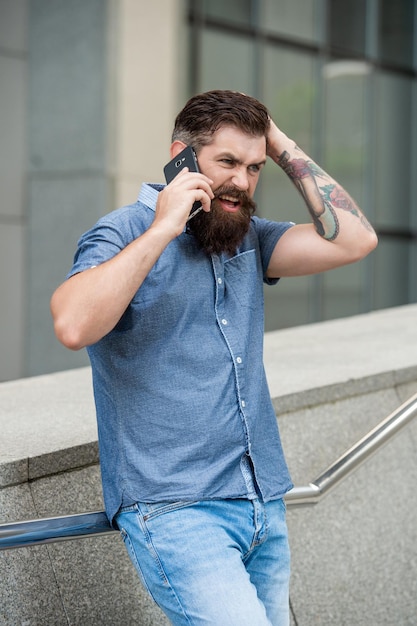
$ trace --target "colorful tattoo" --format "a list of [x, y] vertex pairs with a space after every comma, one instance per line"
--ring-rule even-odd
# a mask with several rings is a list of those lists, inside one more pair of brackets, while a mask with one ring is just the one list
[[360, 220], [364, 227], [371, 231], [372, 227], [355, 205], [352, 200], [342, 187], [334, 183], [326, 184], [322, 186], [318, 185], [317, 179], [328, 179], [327, 174], [315, 163], [302, 158], [290, 158], [289, 152], [285, 151], [276, 160], [277, 164], [283, 169], [303, 196], [318, 234], [329, 241], [335, 240], [339, 233], [339, 221], [335, 209], [340, 209], [349, 212]]
[[339, 232], [339, 223], [335, 212], [329, 200], [321, 193], [316, 181], [316, 177], [320, 177], [324, 174], [313, 163], [301, 158], [297, 158], [290, 160], [290, 154], [285, 151], [278, 157], [277, 162], [292, 180], [303, 197], [309, 211], [318, 234], [324, 238], [330, 240], [334, 240], [337, 236]]
[[359, 212], [354, 206], [352, 201], [348, 195], [343, 191], [343, 189], [335, 184], [330, 184], [320, 188], [323, 194], [323, 198], [333, 205], [334, 207], [349, 211], [356, 216], [359, 217]]

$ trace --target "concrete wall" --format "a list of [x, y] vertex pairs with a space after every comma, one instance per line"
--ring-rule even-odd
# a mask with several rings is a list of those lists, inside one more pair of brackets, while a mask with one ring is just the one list
[[2, 355], [7, 355], [7, 359], [0, 357], [0, 380], [19, 377], [23, 370], [24, 305], [26, 220], [25, 204], [26, 198], [26, 159], [27, 141], [26, 106], [28, 59], [27, 29], [28, 21], [28, 0], [0, 0], [0, 138], [0, 282], [1, 304], [0, 351]]
[[54, 0], [0, 0], [0, 188], [0, 291], [2, 301], [0, 315], [0, 381], [87, 365], [85, 354], [68, 352], [55, 340], [49, 310], [50, 296], [69, 270], [79, 236], [102, 215], [136, 198], [142, 181], [161, 181], [163, 166], [168, 159], [172, 123], [183, 97], [183, 87], [185, 39], [181, 34], [185, 24], [183, 0]]
[[[292, 567], [291, 596], [292, 610], [298, 626], [308, 626], [312, 624], [362, 626], [415, 625], [417, 612], [417, 563], [415, 548], [417, 539], [415, 486], [417, 477], [417, 420], [317, 505], [310, 509], [300, 508], [289, 509], [288, 521], [292, 551]], [[282, 419], [284, 444], [296, 484], [304, 484], [319, 473], [389, 413], [417, 391], [417, 380], [357, 396], [303, 409], [288, 414]]]
[[70, 353], [59, 345], [54, 336], [49, 311], [49, 299], [56, 286], [63, 281], [70, 268], [78, 237], [107, 212], [135, 200], [143, 180], [161, 180], [163, 166], [169, 155], [171, 126], [175, 113], [179, 67], [171, 54], [182, 13], [177, 9], [182, 0], [158, 0], [152, 3], [142, 0], [31, 0], [29, 27], [30, 64], [29, 69], [29, 131], [30, 141], [29, 216], [26, 373], [32, 375], [80, 366], [87, 363], [84, 353]]
[[[415, 625], [417, 610], [417, 537], [415, 488], [417, 477], [417, 419], [313, 508], [288, 508], [288, 519], [293, 558], [291, 592], [292, 626], [368, 626]], [[296, 485], [305, 485], [417, 390], [416, 305], [270, 333], [265, 336], [266, 368], [288, 461]], [[89, 367], [81, 369], [0, 384], [0, 522], [97, 510], [102, 508], [94, 413]], [[168, 623], [142, 591], [117, 533], [106, 536], [22, 549], [0, 553], [0, 625], [12, 626], [16, 624], [101, 626], [118, 624], [163, 625]]]

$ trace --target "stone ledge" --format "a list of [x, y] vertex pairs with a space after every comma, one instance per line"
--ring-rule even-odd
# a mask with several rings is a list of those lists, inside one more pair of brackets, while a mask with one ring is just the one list
[[311, 389], [307, 389], [299, 392], [273, 398], [273, 403], [275, 411], [278, 416], [283, 413], [294, 411], [329, 403], [335, 402], [339, 400], [367, 394], [386, 389], [394, 388], [407, 383], [417, 381], [417, 366], [413, 366], [401, 370], [386, 372], [365, 377], [361, 379], [353, 379], [331, 385]]
[[417, 356], [415, 348], [417, 344], [417, 304], [385, 310], [267, 333], [265, 337], [265, 365], [272, 397], [276, 398], [315, 389], [366, 379], [372, 376], [403, 370], [417, 366]]
[[0, 489], [45, 477], [97, 464], [99, 463], [98, 441], [95, 441], [77, 446], [61, 449], [36, 456], [31, 458], [12, 460], [5, 462], [0, 462]]
[[[276, 413], [283, 413], [397, 386], [417, 379], [417, 357], [415, 349], [417, 342], [417, 304], [400, 307], [342, 319], [272, 332], [265, 335], [265, 366]], [[98, 463], [97, 433], [90, 367], [78, 369], [0, 384], [0, 487], [19, 484], [42, 477]]]

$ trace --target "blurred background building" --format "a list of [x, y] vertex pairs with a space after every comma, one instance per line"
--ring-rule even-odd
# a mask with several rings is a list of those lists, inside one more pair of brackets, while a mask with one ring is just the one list
[[[278, 289], [266, 289], [266, 330], [270, 330], [417, 302], [417, 0], [151, 0], [0, 0], [0, 381], [86, 365], [86, 352], [73, 353], [60, 346], [54, 336], [49, 311], [49, 298], [70, 267], [78, 237], [104, 213], [135, 200], [142, 181], [162, 181], [162, 168], [167, 160], [173, 119], [190, 95], [210, 89], [225, 88], [246, 92], [264, 101], [278, 125], [351, 192], [376, 227], [380, 240], [378, 249], [361, 263], [314, 277], [283, 280]], [[260, 216], [281, 220], [306, 221], [306, 209], [290, 183], [276, 165], [267, 165], [257, 195]]]

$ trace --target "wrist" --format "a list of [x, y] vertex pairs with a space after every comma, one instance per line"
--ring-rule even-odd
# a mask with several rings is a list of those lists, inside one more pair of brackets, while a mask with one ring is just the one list
[[282, 156], [283, 152], [287, 152], [292, 153], [295, 147], [295, 142], [293, 141], [273, 123], [271, 121], [271, 128], [267, 140], [267, 152], [268, 156], [276, 162]]
[[158, 247], [165, 247], [181, 233], [178, 231], [178, 227], [174, 224], [172, 224], [167, 220], [158, 219], [156, 216], [153, 222], [150, 226], [146, 232], [147, 236], [152, 243], [154, 245]]

